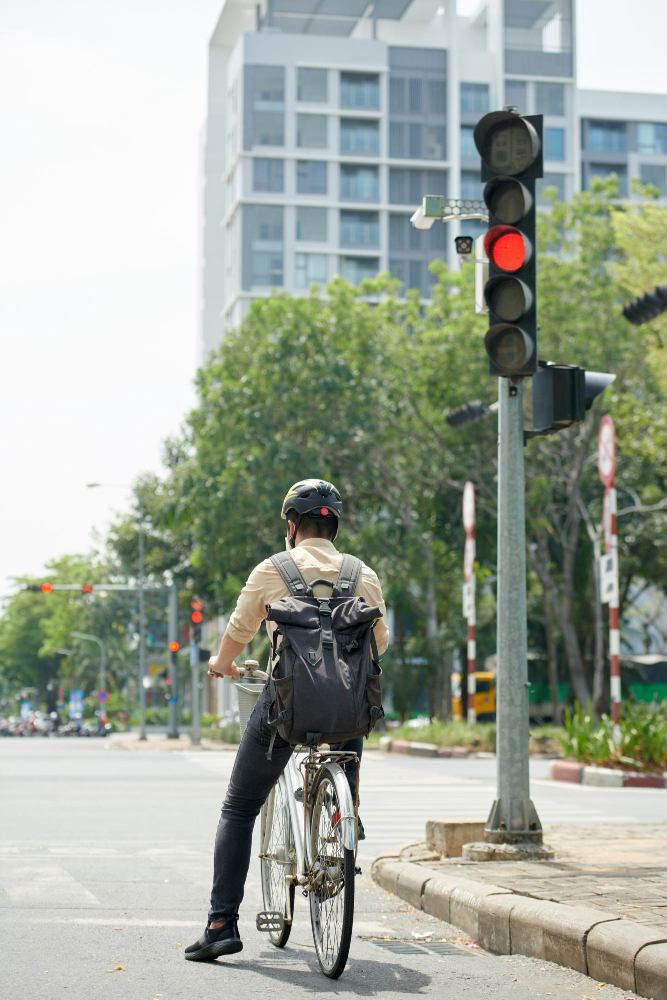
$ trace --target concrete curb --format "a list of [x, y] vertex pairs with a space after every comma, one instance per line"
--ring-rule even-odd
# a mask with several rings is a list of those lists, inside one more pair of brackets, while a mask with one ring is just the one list
[[663, 930], [634, 923], [602, 910], [568, 905], [525, 896], [503, 887], [429, 868], [424, 864], [401, 861], [398, 856], [376, 858], [370, 870], [375, 883], [421, 910], [459, 928], [489, 951], [499, 954], [521, 954], [550, 961], [575, 970], [599, 980], [656, 1000], [667, 1000], [667, 941]]
[[[387, 734], [379, 738], [377, 749], [389, 753], [400, 753], [415, 756], [452, 759], [451, 758], [495, 759], [495, 753], [490, 751], [470, 750], [464, 746], [440, 747], [435, 744], [399, 739], [394, 739]], [[530, 752], [531, 758], [539, 759], [553, 759], [554, 755]]]
[[570, 761], [554, 761], [550, 767], [550, 778], [556, 781], [571, 782], [604, 787], [636, 787], [667, 788], [667, 772], [663, 773], [628, 772], [617, 769], [586, 765]]

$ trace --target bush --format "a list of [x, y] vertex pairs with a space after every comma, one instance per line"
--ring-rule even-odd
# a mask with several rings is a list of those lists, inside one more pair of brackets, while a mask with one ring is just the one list
[[612, 720], [604, 714], [599, 721], [595, 719], [589, 706], [585, 709], [576, 703], [573, 709], [564, 711], [562, 742], [564, 755], [579, 762], [631, 769], [661, 770], [667, 767], [667, 702], [649, 704], [627, 701], [622, 705], [622, 713], [617, 735]]

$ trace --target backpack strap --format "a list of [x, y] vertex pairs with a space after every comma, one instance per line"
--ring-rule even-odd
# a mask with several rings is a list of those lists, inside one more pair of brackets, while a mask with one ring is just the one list
[[293, 596], [313, 596], [312, 590], [306, 582], [291, 555], [286, 550], [270, 557], [273, 564], [286, 585]]
[[355, 594], [362, 566], [361, 560], [354, 556], [348, 554], [344, 554], [340, 570], [334, 586], [332, 596], [339, 597], [351, 597]]

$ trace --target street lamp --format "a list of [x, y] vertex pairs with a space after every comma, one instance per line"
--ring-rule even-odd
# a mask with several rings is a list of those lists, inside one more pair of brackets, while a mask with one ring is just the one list
[[[139, 547], [138, 586], [139, 620], [139, 676], [138, 680], [140, 725], [139, 740], [147, 740], [145, 719], [146, 699], [146, 689], [145, 685], [146, 673], [145, 607], [144, 600], [145, 570], [144, 560], [145, 554], [144, 521], [144, 509], [139, 499]], [[86, 488], [107, 488], [132, 489], [128, 484], [116, 484], [97, 482], [86, 483]]]
[[102, 641], [96, 636], [90, 634], [77, 631], [71, 631], [70, 634], [73, 638], [92, 642], [98, 645], [100, 652], [99, 684], [98, 697], [100, 716], [106, 715], [103, 704], [103, 698], [106, 694], [106, 659], [104, 645]]

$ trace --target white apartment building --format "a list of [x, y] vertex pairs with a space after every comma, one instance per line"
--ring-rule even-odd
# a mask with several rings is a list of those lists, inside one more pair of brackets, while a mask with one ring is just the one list
[[[436, 256], [454, 262], [454, 225], [435, 225], [427, 232], [413, 230], [408, 218], [426, 193], [457, 198], [480, 198], [480, 161], [473, 142], [473, 126], [484, 113], [511, 103], [523, 113], [544, 113], [544, 176], [539, 189], [555, 185], [564, 199], [596, 177], [616, 172], [624, 194], [635, 176], [667, 193], [667, 97], [579, 90], [576, 85], [575, 0], [481, 0], [472, 16], [457, 15], [456, 0], [225, 0], [210, 43], [208, 106], [204, 170], [203, 353], [218, 345], [226, 329], [239, 323], [252, 299], [278, 289], [300, 294], [338, 274], [353, 282], [387, 269], [428, 299], [432, 278], [427, 265]], [[479, 225], [464, 223], [464, 232], [477, 236]]]

